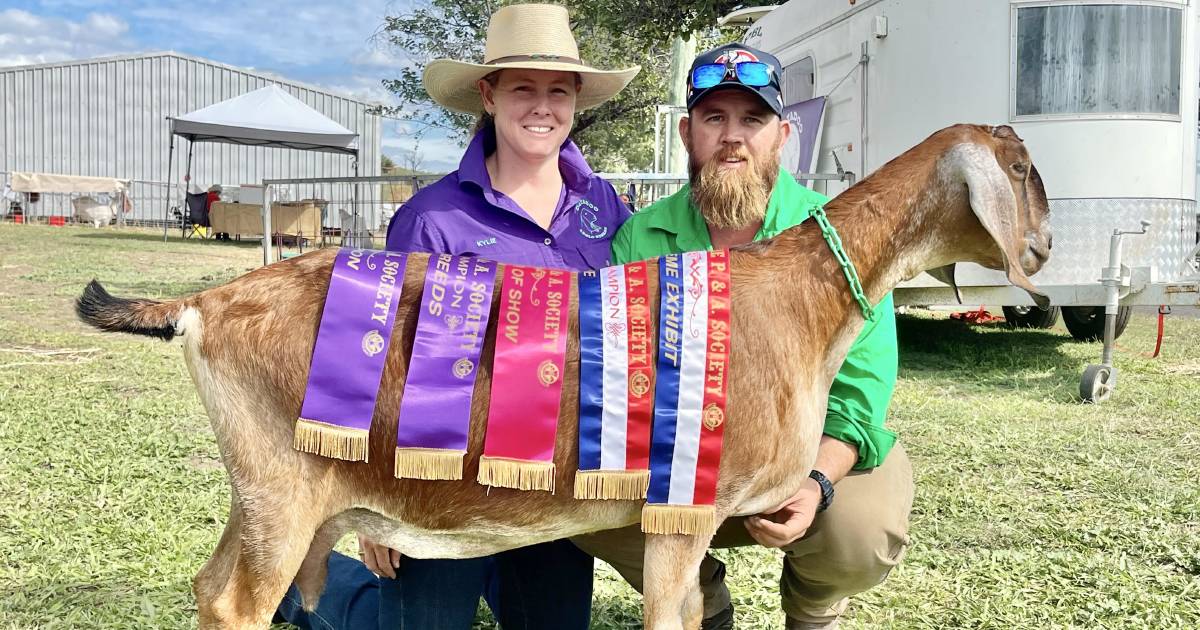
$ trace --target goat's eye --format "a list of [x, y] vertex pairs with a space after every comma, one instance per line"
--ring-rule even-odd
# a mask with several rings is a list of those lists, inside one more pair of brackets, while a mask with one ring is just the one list
[[1011, 164], [1012, 171], [1018, 175], [1024, 176], [1027, 172], [1027, 168], [1025, 164], [1019, 162]]

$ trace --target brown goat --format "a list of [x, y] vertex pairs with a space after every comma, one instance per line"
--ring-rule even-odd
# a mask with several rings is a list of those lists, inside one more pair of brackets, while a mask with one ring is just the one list
[[[469, 450], [462, 482], [394, 479], [392, 458], [398, 411], [414, 336], [426, 258], [419, 254], [410, 258], [370, 437], [370, 463], [353, 463], [297, 452], [291, 445], [335, 252], [326, 249], [259, 269], [223, 286], [171, 302], [115, 299], [93, 282], [77, 303], [81, 319], [101, 329], [182, 338], [188, 367], [209, 415], [232, 487], [231, 516], [214, 554], [194, 580], [201, 628], [265, 628], [289, 584], [295, 579], [308, 606], [314, 606], [324, 584], [326, 560], [334, 543], [346, 532], [354, 529], [413, 558], [465, 558], [638, 522], [642, 501], [578, 501], [568, 493], [488, 489], [475, 482], [487, 415], [496, 300], [473, 402]], [[770, 239], [731, 252], [733, 331], [727, 421], [716, 506], [718, 523], [728, 516], [760, 513], [796, 492], [815, 458], [829, 387], [863, 321], [839, 267], [811, 220]], [[968, 260], [1007, 272], [1010, 281], [1044, 301], [1028, 279], [1048, 258], [1050, 241], [1046, 195], [1025, 147], [1010, 127], [959, 125], [939, 131], [827, 204], [826, 209], [860, 275], [868, 298], [875, 304], [900, 281], [926, 270]], [[646, 545], [645, 625], [656, 630], [698, 627], [702, 608], [696, 572], [709, 542], [708, 536], [650, 535]], [[578, 320], [572, 313], [555, 459], [558, 488], [572, 488], [577, 461]], [[651, 265], [653, 308], [657, 312], [657, 272]]]

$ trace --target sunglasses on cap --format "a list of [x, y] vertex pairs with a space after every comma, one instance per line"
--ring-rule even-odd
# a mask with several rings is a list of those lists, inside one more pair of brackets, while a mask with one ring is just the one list
[[770, 67], [767, 63], [755, 61], [748, 61], [734, 64], [716, 63], [699, 65], [692, 70], [691, 77], [692, 87], [696, 89], [704, 89], [712, 87], [724, 81], [726, 76], [732, 71], [733, 76], [742, 84], [752, 87], [763, 87], [769, 85], [771, 81]]

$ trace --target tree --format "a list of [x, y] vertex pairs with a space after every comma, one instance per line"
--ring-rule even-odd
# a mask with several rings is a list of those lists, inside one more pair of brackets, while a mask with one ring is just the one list
[[[613, 68], [641, 65], [643, 70], [620, 95], [597, 108], [578, 113], [572, 136], [597, 171], [648, 170], [652, 162], [654, 106], [666, 102], [671, 38], [696, 32], [708, 38], [718, 18], [741, 2], [721, 1], [682, 2], [677, 0], [656, 2], [625, 0], [569, 0], [564, 3], [572, 13], [572, 28], [585, 60], [596, 67]], [[450, 112], [433, 103], [423, 89], [420, 73], [429, 61], [439, 58], [481, 60], [488, 19], [494, 10], [507, 2], [484, 0], [431, 0], [404, 13], [386, 17], [379, 37], [403, 53], [412, 65], [401, 70], [398, 77], [383, 82], [398, 98], [401, 104], [384, 112], [415, 123], [419, 134], [432, 128], [446, 129], [455, 139], [464, 139], [476, 121], [472, 116]]]

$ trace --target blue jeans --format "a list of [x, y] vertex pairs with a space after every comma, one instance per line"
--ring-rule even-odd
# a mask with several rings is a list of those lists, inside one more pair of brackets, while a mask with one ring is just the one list
[[474, 620], [481, 593], [503, 630], [586, 630], [590, 622], [593, 559], [565, 539], [504, 552], [485, 558], [462, 560], [422, 560], [402, 558], [396, 579], [377, 578], [362, 563], [335, 552], [329, 558], [326, 587], [313, 613], [304, 612], [297, 589], [292, 585], [281, 603], [274, 620], [288, 622], [306, 630], [468, 630]]

